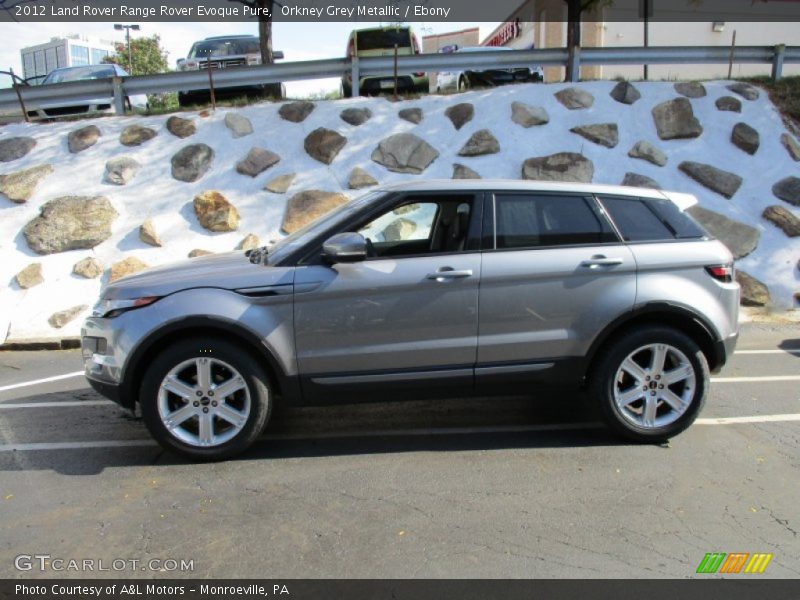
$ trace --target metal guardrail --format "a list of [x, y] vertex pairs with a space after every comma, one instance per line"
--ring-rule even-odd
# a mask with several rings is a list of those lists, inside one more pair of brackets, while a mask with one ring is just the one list
[[[509, 51], [503, 52], [462, 52], [447, 54], [428, 54], [359, 58], [344, 58], [296, 62], [212, 70], [214, 88], [246, 86], [297, 80], [341, 77], [348, 72], [353, 79], [353, 95], [358, 95], [358, 79], [363, 76], [394, 73], [395, 63], [398, 75], [427, 71], [476, 70], [532, 66], [566, 66], [571, 59], [575, 68], [583, 65], [705, 64], [723, 64], [731, 61], [731, 48], [719, 46], [696, 47], [623, 47], [578, 49], [571, 57], [566, 48]], [[206, 69], [152, 75], [102, 79], [18, 88], [27, 107], [34, 108], [41, 102], [79, 103], [95, 99], [112, 99], [117, 113], [124, 113], [124, 98], [136, 94], [153, 94], [166, 92], [209, 89], [209, 74]], [[772, 78], [780, 79], [784, 63], [800, 63], [800, 46], [737, 46], [733, 52], [733, 63], [772, 64]], [[12, 109], [19, 106], [15, 89], [0, 90], [0, 109]], [[573, 68], [573, 73], [577, 75], [580, 69]]]

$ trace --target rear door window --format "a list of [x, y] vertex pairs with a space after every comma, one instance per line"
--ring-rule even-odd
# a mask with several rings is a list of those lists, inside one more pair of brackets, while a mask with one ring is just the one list
[[600, 201], [619, 230], [625, 241], [633, 242], [648, 241], [665, 241], [679, 239], [697, 239], [705, 237], [705, 233], [703, 229], [673, 203], [667, 200], [662, 201], [649, 199], [645, 200], [633, 197], [621, 197], [603, 196]]
[[528, 248], [573, 245], [593, 245], [618, 241], [610, 227], [591, 205], [591, 200], [580, 196], [533, 194], [499, 194], [495, 196], [496, 249], [513, 248]]

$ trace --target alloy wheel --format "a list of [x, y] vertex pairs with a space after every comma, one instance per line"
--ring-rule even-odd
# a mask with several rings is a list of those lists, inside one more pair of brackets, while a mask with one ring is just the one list
[[162, 380], [158, 393], [158, 414], [165, 428], [176, 438], [182, 442], [195, 447], [214, 447], [228, 442], [241, 432], [249, 419], [251, 407], [250, 393], [243, 377], [234, 367], [219, 359], [207, 357], [196, 357], [182, 362], [171, 369]]
[[614, 400], [619, 411], [626, 420], [641, 428], [652, 429], [663, 427], [674, 423], [688, 410], [693, 400], [697, 384], [695, 370], [688, 358], [680, 349], [665, 343], [654, 343], [640, 347], [632, 352], [623, 360], [616, 373], [613, 384]]

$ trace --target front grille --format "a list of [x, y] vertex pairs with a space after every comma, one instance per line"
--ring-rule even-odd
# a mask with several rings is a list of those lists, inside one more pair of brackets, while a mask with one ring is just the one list
[[42, 111], [48, 116], [61, 116], [65, 115], [86, 113], [89, 109], [89, 105], [82, 105], [80, 106], [75, 106], [61, 107], [45, 109]]
[[228, 60], [219, 60], [209, 61], [201, 64], [201, 68], [208, 69], [221, 69], [242, 66], [246, 66], [246, 59], [232, 59]]

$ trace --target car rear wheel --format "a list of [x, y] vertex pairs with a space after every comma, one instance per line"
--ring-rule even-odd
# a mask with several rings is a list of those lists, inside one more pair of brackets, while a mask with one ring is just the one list
[[140, 404], [143, 417], [150, 432], [162, 446], [195, 460], [218, 460], [232, 457], [247, 449], [264, 429], [271, 411], [272, 397], [268, 377], [258, 361], [237, 345], [222, 340], [193, 338], [172, 345], [156, 357], [146, 372], [140, 394]]
[[468, 91], [470, 87], [468, 76], [462, 75], [458, 81], [458, 91], [461, 92]]
[[593, 397], [600, 399], [604, 419], [613, 430], [631, 440], [645, 442], [661, 442], [687, 429], [698, 415], [705, 401], [710, 377], [707, 360], [697, 344], [685, 334], [675, 329], [652, 326], [626, 333], [617, 339], [602, 355], [594, 369], [590, 383]]

